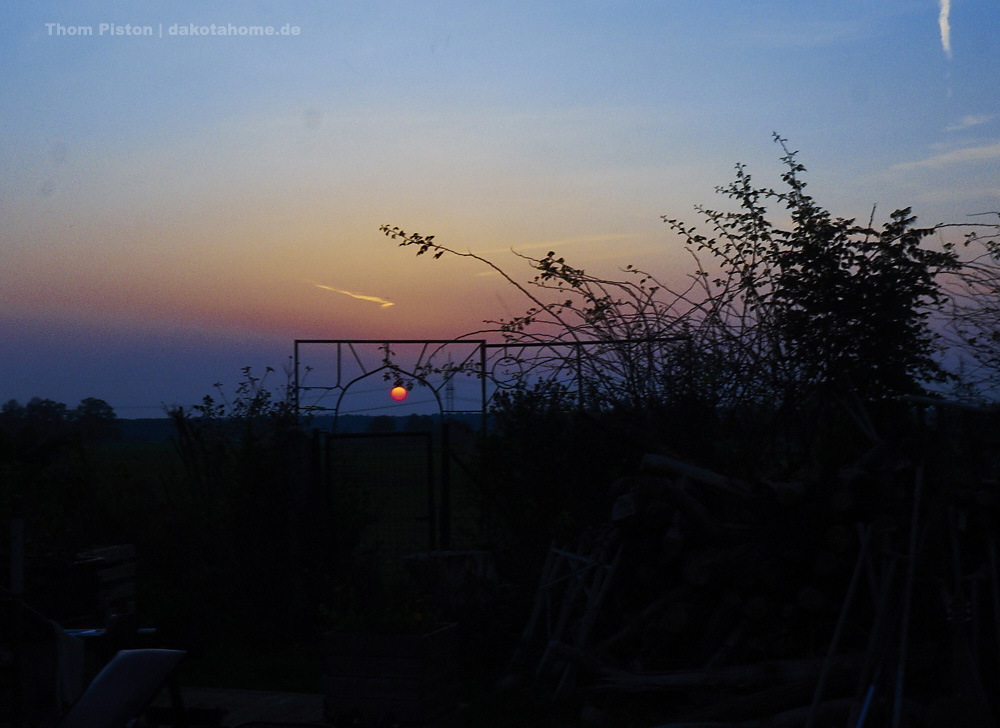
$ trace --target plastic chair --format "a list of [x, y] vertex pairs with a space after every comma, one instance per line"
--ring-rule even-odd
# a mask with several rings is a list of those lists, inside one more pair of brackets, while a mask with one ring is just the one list
[[157, 649], [120, 650], [94, 679], [78, 700], [63, 717], [58, 724], [58, 728], [127, 728], [131, 721], [139, 717], [158, 695], [186, 653], [179, 650]]

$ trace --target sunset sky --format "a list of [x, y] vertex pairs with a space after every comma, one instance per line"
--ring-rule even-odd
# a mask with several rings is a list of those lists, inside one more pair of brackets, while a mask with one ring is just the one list
[[[956, 222], [1000, 207], [1000, 6], [995, 0], [610, 2], [382, 2], [378, 0], [72, 0], [16, 1], [0, 8], [0, 401], [46, 397], [75, 406], [84, 396], [106, 399], [122, 417], [156, 417], [166, 405], [195, 403], [218, 382], [235, 382], [243, 365], [281, 367], [297, 338], [453, 338], [526, 308], [516, 292], [474, 261], [418, 258], [378, 232], [383, 223], [434, 236], [443, 244], [488, 256], [526, 279], [530, 272], [509, 250], [540, 256], [551, 248], [586, 270], [611, 273], [631, 262], [673, 281], [691, 273], [691, 261], [660, 215], [697, 221], [694, 204], [725, 205], [713, 189], [731, 180], [735, 163], [746, 163], [757, 181], [778, 186], [780, 150], [770, 138], [776, 130], [800, 153], [812, 194], [835, 214], [866, 219], [875, 203], [881, 220], [897, 207], [912, 206], [921, 223]], [[275, 36], [240, 35], [240, 26], [273, 26]]]

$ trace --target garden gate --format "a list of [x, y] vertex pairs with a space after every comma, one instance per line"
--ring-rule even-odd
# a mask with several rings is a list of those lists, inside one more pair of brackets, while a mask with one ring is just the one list
[[366, 523], [359, 546], [362, 552], [377, 553], [395, 561], [409, 553], [436, 549], [444, 540], [438, 530], [438, 499], [435, 493], [434, 443], [431, 432], [423, 431], [407, 432], [323, 433], [324, 482], [331, 494], [357, 505], [359, 513]]

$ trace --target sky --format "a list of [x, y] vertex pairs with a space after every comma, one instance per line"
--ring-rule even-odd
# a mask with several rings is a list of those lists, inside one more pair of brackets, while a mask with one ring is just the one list
[[[383, 223], [434, 236], [441, 243], [493, 259], [519, 279], [532, 273], [511, 251], [539, 256], [552, 249], [579, 268], [610, 274], [631, 263], [672, 282], [692, 273], [691, 259], [660, 216], [698, 222], [694, 205], [725, 206], [714, 188], [730, 181], [739, 162], [762, 184], [780, 185], [778, 131], [799, 154], [811, 193], [835, 215], [863, 218], [910, 205], [921, 223], [958, 222], [1000, 207], [1000, 9], [995, 0], [910, 0], [635, 2], [383, 2], [379, 0], [41, 0], [0, 8], [0, 401], [48, 398], [73, 406], [87, 396], [106, 400], [121, 417], [162, 417], [165, 406], [189, 405], [239, 380], [242, 366], [277, 368], [276, 383], [297, 339], [452, 339], [527, 308], [519, 293], [473, 260], [416, 258], [378, 231]], [[369, 413], [406, 414], [386, 397], [355, 405]]]

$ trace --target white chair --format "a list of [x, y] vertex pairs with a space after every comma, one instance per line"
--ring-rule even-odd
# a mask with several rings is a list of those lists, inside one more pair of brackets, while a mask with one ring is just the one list
[[162, 649], [120, 650], [94, 679], [80, 697], [58, 723], [58, 728], [127, 728], [134, 719], [138, 718], [157, 696], [185, 655], [185, 651]]

